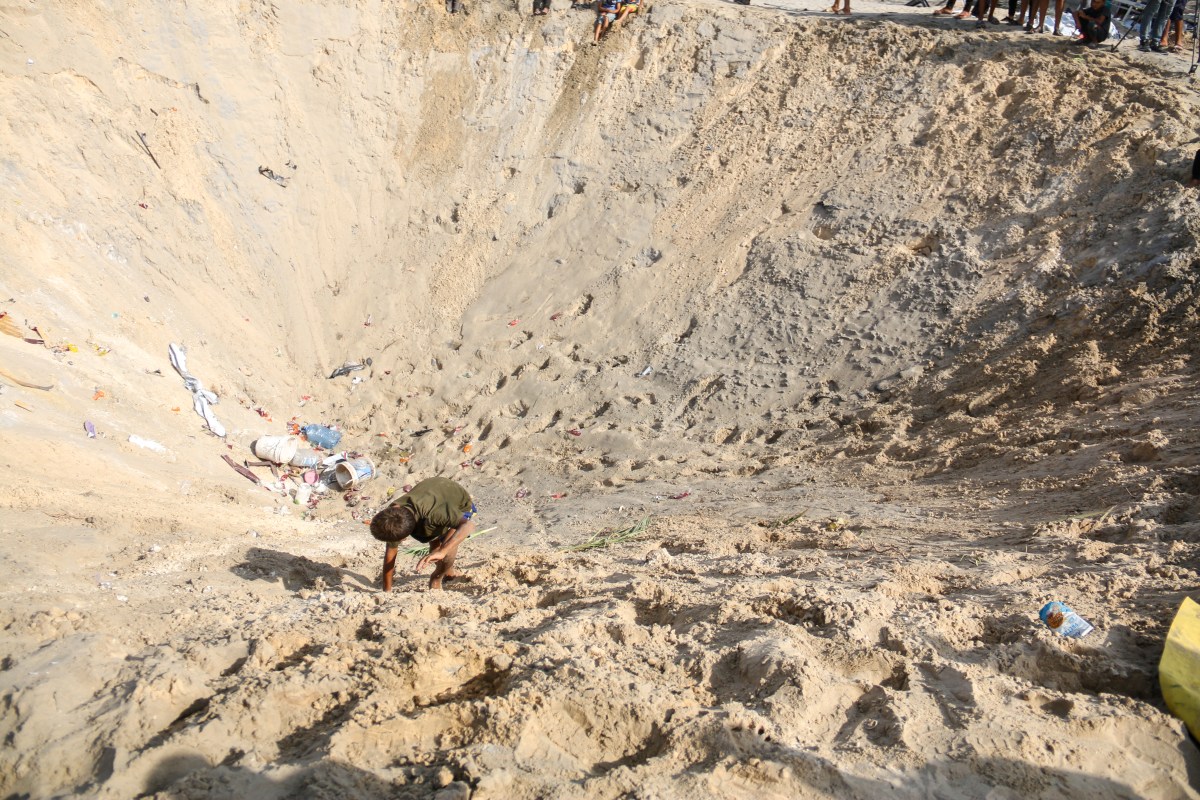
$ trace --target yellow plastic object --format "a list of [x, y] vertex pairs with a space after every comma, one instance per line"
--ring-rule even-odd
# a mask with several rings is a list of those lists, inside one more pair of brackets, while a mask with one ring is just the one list
[[1159, 668], [1160, 687], [1168, 709], [1176, 716], [1183, 720], [1193, 735], [1200, 738], [1200, 604], [1186, 597], [1177, 612], [1168, 634]]

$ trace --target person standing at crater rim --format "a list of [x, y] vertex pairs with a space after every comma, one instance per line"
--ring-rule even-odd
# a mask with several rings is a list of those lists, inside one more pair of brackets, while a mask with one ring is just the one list
[[386, 544], [382, 581], [383, 591], [390, 593], [399, 543], [409, 536], [429, 546], [429, 552], [417, 562], [416, 571], [421, 571], [431, 563], [436, 565], [428, 583], [431, 590], [441, 589], [443, 581], [462, 576], [454, 567], [459, 546], [474, 532], [475, 524], [473, 517], [477, 510], [465, 488], [450, 479], [436, 477], [421, 481], [409, 491], [378, 512], [370, 522], [372, 537]]

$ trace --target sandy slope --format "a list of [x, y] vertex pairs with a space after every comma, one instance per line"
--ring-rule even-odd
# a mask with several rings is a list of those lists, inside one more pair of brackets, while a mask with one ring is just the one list
[[[9, 2], [1, 6], [0, 305], [40, 347], [0, 333], [2, 619], [0, 793], [34, 797], [510, 797], [1197, 797], [1200, 752], [1160, 704], [1155, 669], [1164, 631], [1181, 597], [1200, 589], [1200, 446], [1195, 375], [1198, 205], [1177, 183], [1195, 149], [1195, 96], [1175, 78], [1181, 62], [1074, 50], [1058, 39], [969, 30], [896, 6], [869, 5], [855, 20], [833, 20], [797, 7], [663, 2], [598, 48], [588, 47], [590, 14], [560, 8], [543, 20], [486, 1], [451, 20], [436, 3], [254, 1], [181, 6]], [[392, 489], [433, 474], [462, 479], [498, 530], [466, 547], [471, 581], [434, 597], [414, 575], [386, 597], [375, 588], [380, 553], [361, 524]], [[337, 423], [382, 469], [354, 509], [333, 495], [311, 513], [246, 481], [221, 462], [292, 418]], [[165, 355], [172, 340], [188, 347], [190, 370], [220, 396], [225, 443], [208, 434]], [[1051, 598], [1069, 601], [1098, 627], [1084, 642], [1065, 641], [1036, 624], [1036, 610]], [[562, 549], [648, 516], [652, 528], [634, 543], [575, 554]], [[329, 381], [331, 368], [370, 356], [371, 368]], [[129, 443], [131, 433], [163, 444], [162, 454]]]

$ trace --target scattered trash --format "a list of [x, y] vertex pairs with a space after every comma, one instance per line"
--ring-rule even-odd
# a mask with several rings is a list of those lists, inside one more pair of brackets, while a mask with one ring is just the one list
[[531, 492], [526, 488], [522, 487], [516, 492], [515, 497], [517, 499], [522, 499], [528, 496]]
[[652, 367], [648, 365], [639, 373], [638, 373], [637, 377], [642, 378], [651, 375], [653, 371]]
[[567, 497], [567, 493], [556, 493], [551, 495], [551, 499], [562, 499]]
[[366, 380], [361, 376], [355, 376], [352, 381], [352, 385], [358, 385]]
[[568, 433], [573, 436], [578, 437], [582, 436], [582, 432], [579, 428], [569, 429]]
[[267, 411], [261, 407], [255, 407], [254, 410], [259, 416], [265, 419], [270, 422], [273, 421]]
[[[148, 210], [149, 206], [145, 203], [140, 201], [137, 205], [141, 208], [145, 210]], [[148, 303], [148, 299], [147, 297], [147, 301]]]
[[319, 479], [319, 473], [314, 469], [308, 469], [302, 475], [302, 479], [305, 484], [312, 485], [316, 485]]
[[424, 429], [418, 430], [411, 433], [410, 435], [414, 437], [414, 438], [423, 436], [433, 431], [431, 428], [426, 428]]
[[229, 466], [242, 475], [256, 484], [262, 485], [261, 479], [248, 469], [235, 463], [228, 455], [224, 454], [223, 453], [222, 458]]
[[371, 459], [363, 456], [338, 463], [335, 467], [334, 475], [340, 487], [344, 489], [349, 488], [356, 488], [376, 477], [376, 469]]
[[146, 134], [136, 131], [139, 140], [146, 153], [152, 160], [156, 167], [162, 170], [161, 166], [154, 155], [149, 146], [146, 139]]
[[55, 388], [53, 384], [44, 386], [21, 380], [5, 370], [0, 368], [0, 376], [22, 387], [36, 389], [43, 391], [49, 391]]
[[321, 454], [311, 449], [298, 449], [287, 462], [292, 466], [309, 469], [317, 466], [322, 460]]
[[364, 327], [371, 327], [373, 323], [373, 314], [369, 314], [365, 322], [364, 323]]
[[305, 483], [303, 483], [295, 489], [294, 496], [294, 504], [301, 505], [308, 505], [312, 491], [312, 485]]
[[475, 467], [481, 467], [485, 464], [484, 460], [480, 459], [476, 459], [473, 463]]
[[589, 539], [582, 543], [562, 548], [565, 552], [578, 552], [607, 547], [616, 544], [627, 542], [636, 539], [650, 528], [650, 517], [643, 517], [638, 523], [617, 531], [606, 530], [593, 534]]
[[301, 445], [301, 439], [297, 436], [261, 436], [252, 443], [251, 449], [258, 457], [277, 464], [289, 464], [297, 454]]
[[470, 453], [472, 449], [472, 445], [468, 443], [469, 444], [464, 444], [462, 447], [462, 452], [465, 453]]
[[406, 494], [412, 491], [413, 485], [411, 484], [406, 484], [402, 486], [402, 491]]
[[563, 316], [562, 312], [558, 312], [551, 315], [549, 319], [552, 321], [556, 321]]
[[372, 359], [367, 359], [362, 363], [345, 362], [341, 367], [336, 369], [329, 375], [329, 379], [332, 379], [350, 374], [352, 372], [364, 369], [372, 364]]
[[265, 177], [283, 187], [286, 188], [288, 179], [275, 173], [273, 170], [267, 167], [260, 166], [257, 171]]
[[102, 357], [105, 356], [111, 352], [111, 348], [107, 346], [90, 343], [93, 349], [97, 355]]
[[14, 405], [28, 412], [33, 412], [33, 408], [27, 405], [21, 401], [14, 400]]
[[216, 418], [210, 407], [218, 403], [219, 399], [217, 395], [209, 391], [205, 390], [201, 382], [187, 372], [186, 363], [186, 350], [173, 343], [169, 345], [169, 357], [172, 365], [183, 379], [185, 387], [193, 393], [193, 405], [195, 412], [204, 419], [208, 428], [216, 435], [223, 438], [226, 433], [225, 428]]
[[95, 401], [101, 399], [105, 396], [105, 391], [98, 389], [96, 389], [91, 400]]
[[83, 426], [89, 438], [96, 439], [96, 431], [93, 423], [89, 421], [85, 421]]
[[513, 319], [508, 322], [508, 326], [510, 327], [514, 327], [520, 323], [520, 319]]
[[670, 499], [675, 500], [680, 500], [689, 497], [691, 494], [690, 490], [686, 490], [670, 496]]
[[1184, 721], [1193, 736], [1200, 736], [1200, 604], [1185, 596], [1170, 627], [1159, 666], [1159, 681], [1164, 700], [1171, 713]]
[[342, 433], [326, 426], [315, 424], [309, 424], [300, 429], [307, 441], [314, 446], [326, 450], [332, 450], [341, 441]]
[[164, 454], [168, 452], [166, 447], [155, 441], [144, 438], [137, 435], [131, 434], [128, 438], [129, 442], [145, 449]]
[[1094, 630], [1093, 626], [1086, 621], [1064, 603], [1054, 601], [1043, 606], [1039, 613], [1041, 620], [1052, 630], [1064, 636], [1072, 638], [1082, 638]]
[[12, 319], [11, 315], [7, 312], [0, 312], [0, 332], [18, 338], [24, 338], [24, 334], [16, 323]]
[[118, 602], [124, 603], [128, 601], [128, 597], [124, 595], [116, 595], [116, 598]]

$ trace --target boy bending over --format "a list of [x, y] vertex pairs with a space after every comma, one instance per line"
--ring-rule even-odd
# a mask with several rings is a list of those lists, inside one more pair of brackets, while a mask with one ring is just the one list
[[472, 518], [476, 510], [469, 494], [457, 482], [444, 478], [430, 478], [420, 482], [408, 492], [377, 513], [370, 523], [372, 537], [386, 543], [382, 582], [385, 593], [391, 590], [398, 544], [409, 536], [429, 546], [430, 550], [415, 566], [419, 572], [431, 563], [436, 565], [429, 583], [430, 589], [441, 589], [443, 580], [461, 576], [453, 567], [459, 546], [476, 529]]

